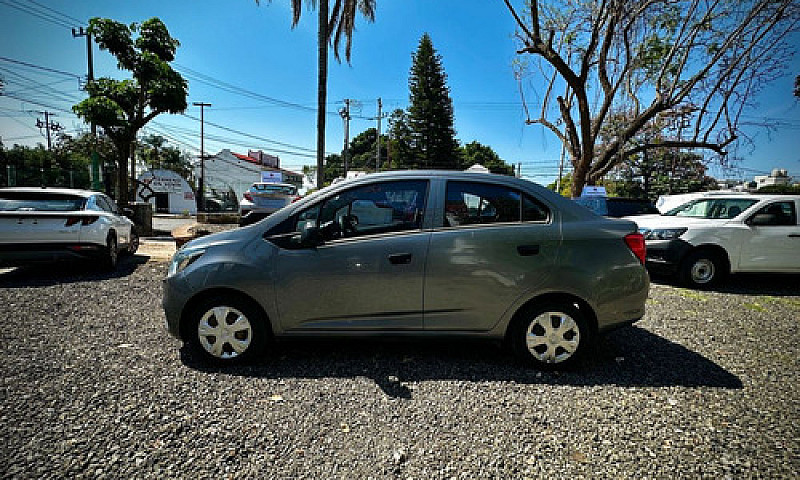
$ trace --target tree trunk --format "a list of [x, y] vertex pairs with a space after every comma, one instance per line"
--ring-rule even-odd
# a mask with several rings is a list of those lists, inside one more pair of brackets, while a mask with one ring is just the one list
[[128, 162], [130, 146], [132, 144], [124, 142], [117, 146], [117, 187], [116, 192], [117, 196], [116, 201], [120, 207], [124, 207], [128, 205]]
[[319, 0], [318, 56], [318, 100], [317, 123], [317, 189], [323, 188], [324, 170], [325, 146], [325, 132], [327, 85], [328, 43], [328, 0]]

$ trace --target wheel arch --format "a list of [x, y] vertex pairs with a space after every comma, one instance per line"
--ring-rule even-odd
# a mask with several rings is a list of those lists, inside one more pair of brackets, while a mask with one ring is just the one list
[[595, 337], [598, 332], [598, 323], [596, 314], [594, 310], [588, 302], [576, 295], [564, 292], [550, 292], [538, 295], [528, 300], [518, 307], [512, 316], [505, 330], [504, 337], [507, 342], [515, 324], [522, 312], [536, 305], [542, 305], [554, 303], [567, 303], [577, 306], [578, 311], [584, 316], [589, 325], [591, 335]]
[[180, 339], [187, 340], [191, 334], [190, 330], [191, 324], [191, 315], [201, 303], [203, 301], [216, 296], [226, 296], [233, 297], [247, 304], [258, 311], [263, 322], [265, 330], [268, 336], [272, 336], [273, 332], [269, 316], [261, 305], [257, 301], [247, 294], [239, 290], [223, 287], [216, 287], [210, 289], [199, 291], [187, 301], [182, 310], [179, 327]]
[[700, 252], [711, 252], [723, 260], [724, 264], [725, 273], [730, 273], [732, 267], [730, 257], [728, 251], [723, 247], [717, 244], [704, 243], [689, 249], [681, 259], [681, 265], [691, 255]]

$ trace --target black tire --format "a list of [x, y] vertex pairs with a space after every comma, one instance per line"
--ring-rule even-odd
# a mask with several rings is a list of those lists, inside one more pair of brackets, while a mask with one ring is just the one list
[[107, 243], [101, 264], [103, 269], [107, 271], [115, 271], [118, 265], [119, 255], [119, 249], [116, 236], [112, 234], [107, 238]]
[[572, 367], [585, 353], [592, 339], [589, 326], [584, 316], [573, 303], [561, 302], [551, 302], [538, 305], [529, 305], [518, 312], [511, 326], [509, 339], [512, 350], [516, 357], [525, 364], [544, 370], [566, 369]]
[[[266, 326], [266, 319], [260, 309], [251, 302], [234, 295], [218, 295], [203, 300], [194, 308], [189, 317], [185, 340], [190, 348], [204, 363], [216, 365], [230, 365], [248, 362], [258, 357], [263, 351], [269, 339]], [[220, 314], [224, 315], [224, 319], [216, 318]]]
[[679, 273], [681, 282], [688, 287], [699, 289], [703, 289], [711, 287], [717, 284], [727, 275], [728, 271], [727, 263], [722, 255], [712, 250], [699, 250], [689, 254], [681, 264]]

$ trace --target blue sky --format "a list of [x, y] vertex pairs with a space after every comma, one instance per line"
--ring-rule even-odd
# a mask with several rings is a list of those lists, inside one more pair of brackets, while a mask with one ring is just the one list
[[[0, 74], [6, 83], [4, 96], [0, 98], [0, 135], [6, 145], [46, 143], [35, 123], [41, 109], [57, 112], [55, 119], [69, 132], [85, 127], [68, 109], [83, 97], [77, 77], [86, 76], [86, 40], [73, 38], [70, 28], [98, 15], [130, 24], [155, 16], [161, 18], [180, 43], [175, 64], [189, 81], [188, 116], [162, 115], [147, 127], [147, 132], [166, 136], [173, 144], [193, 154], [199, 154], [199, 110], [192, 102], [212, 103], [205, 111], [206, 121], [231, 129], [226, 131], [206, 123], [206, 151], [214, 153], [226, 147], [242, 154], [253, 148], [279, 155], [284, 168], [299, 171], [304, 164], [314, 164], [316, 108], [316, 14], [306, 10], [298, 26], [292, 31], [289, 0], [262, 1], [258, 7], [254, 0], [210, 1], [0, 0], [0, 57], [57, 71], [46, 71], [0, 58]], [[462, 144], [476, 140], [495, 149], [506, 162], [523, 164], [523, 176], [546, 185], [555, 178], [561, 149], [555, 137], [538, 126], [525, 126], [519, 90], [510, 66], [515, 57], [514, 23], [502, 1], [379, 0], [375, 23], [359, 22], [353, 41], [352, 64], [338, 64], [330, 55], [326, 152], [339, 152], [343, 144], [343, 124], [337, 113], [346, 98], [356, 100], [350, 127], [351, 137], [374, 125], [378, 96], [383, 99], [384, 112], [408, 106], [408, 75], [412, 56], [423, 33], [428, 32], [442, 58], [454, 104], [457, 135]], [[794, 76], [800, 73], [800, 60], [788, 58], [790, 74], [774, 82], [759, 98], [759, 107], [747, 113], [747, 121], [767, 120], [779, 126], [771, 131], [751, 129], [757, 147], [740, 149], [739, 169], [731, 170], [712, 167], [710, 173], [718, 177], [750, 179], [778, 167], [787, 169], [796, 179], [800, 178], [800, 105], [791, 95]], [[94, 76], [121, 76], [111, 55], [94, 47]]]

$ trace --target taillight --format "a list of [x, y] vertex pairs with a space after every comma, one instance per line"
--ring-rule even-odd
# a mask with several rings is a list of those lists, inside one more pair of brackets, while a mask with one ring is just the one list
[[85, 226], [94, 223], [100, 217], [96, 216], [78, 216], [74, 217], [68, 217], [64, 226], [68, 227], [73, 226], [79, 223]]
[[626, 244], [634, 254], [640, 261], [643, 265], [645, 263], [646, 255], [646, 248], [644, 238], [642, 234], [637, 232], [626, 235], [624, 238]]
[[247, 200], [251, 202], [253, 201], [252, 194], [251, 196], [250, 192], [244, 192], [243, 197]]
[[294, 197], [291, 203], [293, 203], [301, 199], [303, 197], [299, 196], [294, 196]]

